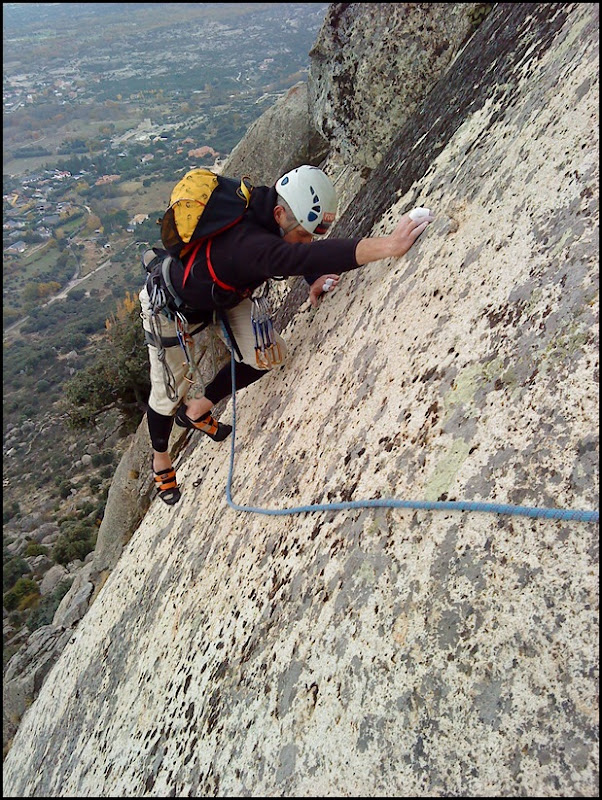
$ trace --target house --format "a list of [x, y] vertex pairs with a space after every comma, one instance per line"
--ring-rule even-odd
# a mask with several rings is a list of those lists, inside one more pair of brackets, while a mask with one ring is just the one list
[[188, 156], [191, 158], [201, 158], [209, 154], [216, 158], [218, 154], [214, 149], [209, 146], [203, 146], [196, 149], [192, 149], [188, 151]]
[[13, 220], [10, 219], [3, 223], [3, 229], [6, 230], [12, 231], [25, 228], [25, 223], [21, 221]]
[[27, 249], [27, 245], [24, 241], [20, 240], [11, 245], [5, 249], [5, 253], [10, 254], [21, 254]]
[[43, 225], [51, 228], [55, 227], [61, 223], [61, 219], [59, 215], [49, 215], [44, 217], [43, 217], [41, 221]]
[[137, 214], [129, 222], [130, 226], [134, 226], [142, 224], [144, 222], [149, 219], [149, 215], [147, 214]]
[[112, 183], [119, 180], [121, 176], [119, 175], [102, 175], [95, 183], [96, 186]]

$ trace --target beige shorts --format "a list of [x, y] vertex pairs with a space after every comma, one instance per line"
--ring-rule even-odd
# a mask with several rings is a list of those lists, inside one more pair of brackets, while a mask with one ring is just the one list
[[[158, 356], [157, 348], [149, 344], [148, 348], [150, 368], [151, 391], [148, 403], [158, 413], [166, 416], [174, 414], [176, 409], [185, 398], [192, 385], [188, 379], [189, 369], [184, 352], [179, 345], [165, 348], [165, 362], [171, 374], [170, 380], [177, 399], [170, 399], [166, 385], [166, 372]], [[246, 299], [235, 307], [227, 311], [228, 320], [244, 363], [256, 366], [255, 338], [251, 318], [252, 302]], [[155, 331], [163, 338], [172, 338], [177, 336], [175, 322], [161, 314], [154, 316]], [[145, 286], [140, 293], [141, 315], [144, 330], [152, 334], [150, 321], [151, 315], [148, 293]], [[281, 363], [285, 360], [287, 352], [286, 343], [275, 330], [274, 337], [280, 351]], [[228, 347], [221, 323], [214, 314], [214, 321], [211, 326], [213, 330]], [[206, 335], [204, 329], [193, 336], [194, 352], [200, 352], [201, 337]], [[188, 330], [193, 331], [199, 326], [191, 323]], [[239, 354], [235, 354], [236, 361], [240, 361]]]

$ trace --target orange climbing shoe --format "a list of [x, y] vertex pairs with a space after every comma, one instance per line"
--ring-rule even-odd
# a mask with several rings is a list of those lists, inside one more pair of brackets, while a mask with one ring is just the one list
[[181, 496], [180, 490], [177, 483], [175, 469], [172, 467], [156, 472], [153, 470], [154, 480], [157, 487], [157, 494], [167, 505], [174, 505], [180, 500]]
[[184, 428], [199, 430], [206, 434], [213, 440], [218, 442], [224, 440], [232, 432], [232, 426], [218, 422], [209, 412], [207, 414], [194, 420], [190, 419], [186, 414], [184, 404], [177, 411], [175, 417], [176, 424]]

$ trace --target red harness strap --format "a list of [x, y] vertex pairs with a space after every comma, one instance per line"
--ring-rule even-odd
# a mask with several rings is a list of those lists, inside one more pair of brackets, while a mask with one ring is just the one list
[[217, 276], [213, 267], [210, 256], [211, 244], [211, 239], [208, 239], [206, 247], [206, 256], [207, 266], [211, 276], [213, 280], [219, 287], [228, 291], [234, 292], [238, 291], [235, 288], [221, 281]]
[[202, 243], [206, 240], [206, 258], [209, 271], [212, 278], [220, 287], [229, 291], [236, 292], [236, 289], [221, 281], [217, 276], [211, 262], [210, 256], [211, 244], [213, 236], [226, 230], [234, 226], [243, 217], [241, 216], [235, 220], [214, 233], [209, 237], [200, 239], [193, 248], [190, 254], [190, 257], [186, 265], [182, 285], [184, 286], [189, 275], [197, 255]]
[[189, 275], [200, 248], [204, 241], [206, 241], [206, 261], [209, 272], [213, 281], [221, 288], [237, 294], [242, 297], [249, 297], [252, 293], [250, 289], [238, 290], [219, 279], [213, 266], [210, 255], [211, 251], [212, 237], [205, 240], [201, 240], [197, 242], [191, 252], [185, 268], [182, 285], [184, 286]]

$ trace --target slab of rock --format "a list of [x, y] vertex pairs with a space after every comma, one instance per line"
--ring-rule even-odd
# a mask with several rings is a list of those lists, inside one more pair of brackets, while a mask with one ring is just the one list
[[[177, 464], [183, 499], [172, 509], [156, 500], [113, 564], [111, 571], [21, 724], [5, 762], [4, 788], [8, 796], [369, 796], [595, 796], [598, 790], [598, 525], [552, 517], [366, 506], [368, 500], [481, 501], [557, 510], [598, 508], [598, 71], [599, 17], [594, 4], [499, 4], [401, 130], [333, 231], [333, 235], [386, 235], [414, 205], [433, 208], [436, 220], [403, 259], [385, 259], [347, 275], [316, 311], [302, 303], [284, 333], [290, 348], [288, 364], [238, 394], [234, 473], [230, 473], [230, 446], [196, 439]], [[361, 501], [359, 508], [294, 512], [311, 504]]]

